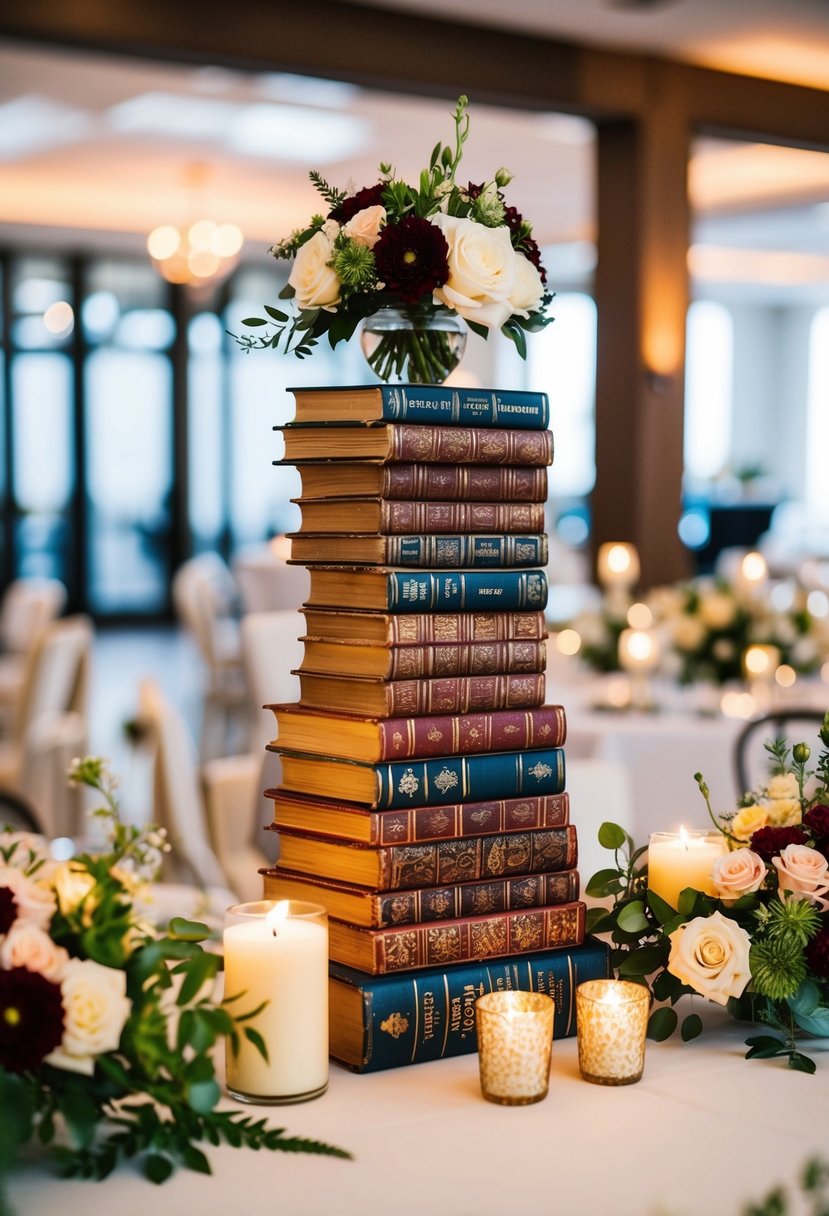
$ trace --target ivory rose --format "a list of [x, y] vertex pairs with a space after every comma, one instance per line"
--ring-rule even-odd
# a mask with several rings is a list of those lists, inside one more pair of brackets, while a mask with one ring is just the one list
[[762, 885], [767, 872], [765, 864], [760, 856], [748, 848], [741, 848], [714, 859], [712, 870], [712, 883], [716, 894], [726, 901], [735, 901], [744, 895], [757, 891]]
[[800, 792], [797, 778], [794, 773], [789, 772], [772, 776], [767, 783], [766, 792], [767, 797], [772, 800], [783, 799], [799, 799]]
[[363, 209], [355, 214], [353, 218], [343, 225], [343, 233], [357, 243], [372, 249], [379, 239], [381, 229], [386, 221], [386, 209], [378, 204]]
[[50, 981], [59, 983], [69, 959], [67, 951], [55, 943], [48, 933], [30, 921], [18, 920], [0, 942], [0, 967], [5, 970], [22, 967], [40, 974]]
[[788, 892], [798, 898], [805, 898], [822, 910], [829, 909], [829, 900], [824, 898], [829, 890], [829, 863], [824, 855], [816, 849], [800, 844], [788, 844], [778, 857], [771, 859], [778, 872], [778, 890], [782, 899]]
[[340, 302], [340, 280], [328, 264], [333, 256], [333, 239], [325, 231], [318, 231], [298, 250], [288, 281], [294, 289], [297, 306], [301, 309], [321, 308], [332, 312]]
[[777, 827], [794, 826], [800, 823], [802, 819], [802, 808], [799, 798], [792, 799], [788, 798], [774, 798], [766, 804], [768, 823], [773, 826]]
[[509, 230], [504, 226], [490, 228], [466, 218], [439, 213], [431, 217], [433, 223], [441, 229], [449, 247], [449, 277], [444, 285], [433, 291], [434, 300], [456, 311], [465, 319], [489, 328], [499, 329], [512, 313], [511, 295], [515, 287], [516, 265]]
[[27, 877], [22, 871], [10, 866], [1, 866], [0, 871], [0, 886], [8, 887], [12, 892], [15, 901], [17, 917], [35, 924], [42, 929], [47, 929], [56, 910], [56, 900], [53, 892], [49, 887], [33, 878]]
[[669, 971], [703, 997], [725, 1006], [729, 998], [741, 995], [750, 979], [749, 954], [751, 939], [743, 928], [718, 911], [707, 917], [697, 917], [683, 925], [670, 935], [671, 950], [667, 965]]
[[538, 308], [544, 293], [544, 288], [541, 276], [538, 270], [522, 252], [514, 251], [515, 267], [515, 280], [510, 299], [511, 313], [525, 317]]
[[732, 819], [729, 829], [731, 835], [742, 841], [749, 841], [754, 833], [768, 824], [768, 813], [765, 806], [758, 804], [753, 804], [739, 810]]
[[94, 1057], [117, 1048], [124, 1025], [131, 1011], [131, 1004], [126, 995], [126, 972], [106, 967], [93, 961], [72, 958], [66, 966], [61, 985], [61, 993], [64, 1009], [64, 1033], [60, 1048], [47, 1057], [47, 1062], [66, 1069], [91, 1074], [94, 1070]]

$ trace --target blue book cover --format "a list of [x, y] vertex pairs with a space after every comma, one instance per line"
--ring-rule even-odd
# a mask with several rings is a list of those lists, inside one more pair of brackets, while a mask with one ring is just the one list
[[612, 976], [609, 946], [589, 937], [583, 945], [531, 955], [461, 964], [451, 967], [374, 977], [337, 963], [329, 963], [330, 1047], [332, 1058], [357, 1072], [368, 1072], [469, 1053], [476, 1051], [475, 1000], [486, 992], [509, 989], [547, 993], [555, 1000], [554, 1039], [569, 1037], [576, 1032], [575, 988], [584, 981]]
[[384, 385], [328, 387], [317, 390], [300, 387], [289, 389], [297, 398], [297, 422], [375, 421], [522, 429], [546, 429], [550, 424], [549, 398], [545, 392], [422, 385]]
[[503, 566], [522, 567], [545, 565], [547, 560], [547, 535], [483, 534], [422, 534], [417, 535], [390, 536], [385, 538], [389, 562], [403, 566], [498, 568]]
[[386, 571], [388, 611], [398, 613], [541, 610], [546, 606], [548, 593], [547, 577], [542, 569], [529, 570], [449, 571], [442, 573], [427, 571]]
[[564, 749], [558, 748], [452, 756], [410, 761], [396, 761], [373, 766], [378, 778], [378, 807], [395, 809], [403, 807], [437, 805], [451, 801], [457, 802], [482, 801], [486, 799], [558, 794], [563, 791], [565, 784]]

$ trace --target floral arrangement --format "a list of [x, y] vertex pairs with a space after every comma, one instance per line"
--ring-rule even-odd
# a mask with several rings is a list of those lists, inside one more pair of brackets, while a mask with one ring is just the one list
[[222, 958], [202, 945], [210, 934], [205, 924], [173, 919], [165, 933], [148, 924], [141, 900], [168, 847], [163, 830], [127, 826], [119, 819], [113, 781], [102, 760], [92, 757], [73, 762], [69, 778], [102, 794], [105, 805], [92, 813], [103, 822], [108, 839], [105, 851], [58, 862], [51, 858], [44, 838], [7, 829], [0, 833], [0, 1183], [23, 1145], [34, 1139], [49, 1147], [64, 1175], [104, 1179], [123, 1158], [142, 1157], [145, 1176], [161, 1184], [178, 1164], [208, 1174], [211, 1168], [199, 1142], [347, 1156], [343, 1151], [311, 1140], [291, 1138], [240, 1112], [216, 1110], [220, 1095], [211, 1053], [226, 1036], [235, 1050], [242, 1035], [267, 1057], [267, 1047], [253, 1024], [260, 1009], [234, 1010], [213, 1000], [213, 988]]
[[[645, 984], [660, 1007], [650, 1014], [649, 1036], [658, 1039], [668, 1038], [680, 1023], [674, 1006], [681, 996], [695, 993], [727, 1008], [735, 1017], [759, 1023], [773, 1031], [748, 1038], [748, 1058], [787, 1057], [790, 1067], [813, 1073], [816, 1065], [799, 1047], [798, 1035], [829, 1036], [829, 711], [818, 730], [822, 747], [815, 768], [810, 770], [811, 748], [803, 741], [791, 747], [781, 738], [767, 745], [771, 768], [765, 784], [741, 798], [739, 806], [715, 816], [702, 774], [695, 775], [709, 814], [728, 846], [712, 864], [709, 890], [683, 889], [676, 909], [649, 888], [645, 847], [636, 849], [629, 835], [615, 823], [602, 824], [599, 842], [614, 851], [614, 865], [593, 876], [586, 889], [589, 896], [613, 898], [611, 908], [595, 907], [588, 911], [588, 931], [611, 934], [612, 961], [620, 976]], [[681, 1021], [682, 1039], [693, 1039], [703, 1029], [700, 1017], [692, 1012]]]
[[399, 179], [390, 163], [381, 165], [376, 183], [343, 190], [329, 185], [316, 171], [309, 174], [325, 206], [306, 226], [270, 248], [276, 259], [293, 259], [293, 266], [280, 298], [292, 302], [292, 312], [266, 305], [264, 317], [250, 317], [241, 323], [262, 333], [233, 335], [244, 349], [277, 347], [303, 358], [324, 334], [332, 347], [351, 338], [360, 323], [387, 306], [401, 311], [410, 324], [409, 333], [386, 333], [368, 360], [382, 379], [406, 377], [414, 382], [440, 382], [455, 364], [444, 333], [410, 331], [442, 309], [461, 316], [473, 331], [486, 338], [490, 330], [499, 329], [512, 340], [523, 357], [526, 352], [525, 332], [536, 332], [551, 321], [544, 311], [552, 298], [546, 287], [546, 274], [530, 223], [506, 200], [503, 192], [512, 176], [501, 168], [486, 182], [463, 185], [455, 181], [469, 129], [468, 99], [461, 95], [454, 112], [455, 146], [436, 144], [416, 186]]

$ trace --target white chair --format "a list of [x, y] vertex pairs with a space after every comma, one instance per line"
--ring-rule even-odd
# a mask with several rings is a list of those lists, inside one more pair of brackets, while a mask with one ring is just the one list
[[20, 578], [11, 582], [4, 593], [0, 604], [0, 713], [10, 714], [23, 689], [27, 670], [27, 659], [41, 631], [62, 612], [66, 601], [66, 588], [58, 579]]
[[217, 553], [205, 553], [184, 563], [175, 574], [172, 585], [173, 602], [180, 621], [193, 638], [204, 666], [204, 709], [200, 745], [201, 756], [207, 758], [228, 750], [233, 728], [240, 720], [246, 733], [249, 727], [250, 704], [245, 686], [241, 658], [239, 624], [236, 615], [236, 589], [230, 569]]
[[[257, 870], [267, 864], [267, 858], [253, 848], [255, 791], [259, 774], [257, 765], [244, 755], [210, 763], [203, 772], [208, 794], [203, 795], [194, 742], [179, 711], [170, 704], [156, 681], [148, 679], [141, 682], [139, 693], [139, 720], [148, 732], [153, 754], [153, 810], [151, 818], [168, 832], [172, 852], [166, 855], [163, 876], [165, 880], [191, 883], [204, 891], [213, 910], [219, 910], [240, 899], [261, 899], [262, 882]], [[210, 815], [213, 819], [213, 834], [210, 829]]]

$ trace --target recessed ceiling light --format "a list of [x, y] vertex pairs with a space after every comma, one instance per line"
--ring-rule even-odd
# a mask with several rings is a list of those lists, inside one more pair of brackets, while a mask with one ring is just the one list
[[362, 119], [349, 115], [315, 111], [294, 106], [260, 103], [243, 108], [229, 135], [228, 142], [235, 151], [277, 160], [288, 160], [313, 166], [344, 161], [354, 157], [368, 147], [368, 126]]
[[264, 73], [255, 78], [254, 83], [258, 92], [266, 98], [284, 101], [305, 106], [337, 109], [350, 105], [361, 95], [361, 91], [357, 86], [344, 82], [319, 79], [287, 73]]
[[241, 107], [236, 103], [201, 97], [193, 97], [163, 92], [150, 92], [136, 96], [111, 108], [107, 113], [107, 120], [112, 129], [123, 133], [150, 134], [175, 138], [202, 138], [221, 141], [229, 132], [233, 122], [237, 120]]

